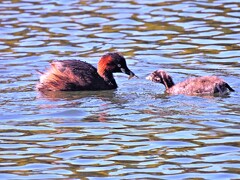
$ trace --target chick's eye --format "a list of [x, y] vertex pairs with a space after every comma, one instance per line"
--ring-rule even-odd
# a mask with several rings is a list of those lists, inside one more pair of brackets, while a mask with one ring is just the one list
[[117, 64], [118, 67], [121, 68], [121, 64]]
[[155, 78], [156, 81], [160, 81], [160, 78], [158, 77]]

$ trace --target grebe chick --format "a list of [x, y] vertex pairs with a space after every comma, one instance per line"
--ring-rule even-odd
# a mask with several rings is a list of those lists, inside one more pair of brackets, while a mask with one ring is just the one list
[[184, 81], [177, 84], [174, 84], [172, 77], [162, 70], [157, 70], [152, 73], [148, 76], [145, 78], [147, 79], [157, 83], [161, 83], [165, 86], [166, 90], [167, 93], [172, 94], [198, 95], [213, 95], [217, 93], [221, 94], [219, 95], [223, 95], [225, 94], [229, 91], [234, 91], [225, 81], [220, 78], [216, 76], [207, 76], [192, 78], [190, 78]]
[[36, 87], [39, 91], [69, 91], [100, 90], [106, 90], [115, 89], [118, 87], [112, 73], [121, 72], [129, 75], [129, 79], [135, 75], [132, 71], [128, 69], [125, 58], [120, 54], [116, 52], [113, 53], [108, 53], [102, 56], [98, 63], [97, 69], [89, 63], [78, 60], [71, 60], [53, 61], [50, 68], [45, 72], [41, 74], [40, 81]]

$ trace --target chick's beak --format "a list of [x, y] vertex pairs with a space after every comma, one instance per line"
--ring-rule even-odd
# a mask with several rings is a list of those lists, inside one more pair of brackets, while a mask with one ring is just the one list
[[148, 80], [152, 80], [152, 76], [150, 75], [149, 75], [145, 78]]
[[121, 71], [126, 74], [130, 76], [129, 77], [128, 79], [131, 79], [133, 77], [137, 77], [138, 78], [132, 71], [127, 68], [121, 68]]

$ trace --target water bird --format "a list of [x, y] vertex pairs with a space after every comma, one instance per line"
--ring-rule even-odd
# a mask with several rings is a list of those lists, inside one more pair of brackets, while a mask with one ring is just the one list
[[120, 72], [124, 73], [129, 75], [129, 79], [135, 76], [137, 77], [127, 66], [125, 58], [120, 53], [116, 52], [107, 53], [102, 56], [99, 61], [97, 68], [86, 62], [78, 60], [57, 60], [52, 62], [50, 68], [46, 70], [46, 72], [38, 72], [42, 75], [40, 77], [40, 82], [36, 86], [37, 90], [42, 91], [83, 91], [90, 90], [88, 91], [105, 90], [115, 89], [118, 87], [116, 82], [113, 76], [113, 73]]
[[230, 85], [220, 78], [216, 76], [206, 76], [191, 78], [177, 84], [174, 83], [171, 76], [166, 72], [162, 70], [156, 70], [146, 77], [146, 79], [152, 81], [156, 83], [161, 83], [165, 86], [167, 94], [168, 93], [178, 95], [176, 94], [195, 95], [213, 95], [218, 93], [219, 95], [223, 95], [227, 93], [229, 91], [235, 91], [229, 86]]

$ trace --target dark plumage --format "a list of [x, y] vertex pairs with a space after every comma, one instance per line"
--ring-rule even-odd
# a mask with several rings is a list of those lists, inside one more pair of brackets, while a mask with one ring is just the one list
[[220, 78], [216, 76], [207, 76], [192, 78], [190, 78], [184, 81], [177, 84], [174, 84], [174, 83], [170, 75], [168, 75], [165, 71], [161, 70], [157, 70], [152, 73], [148, 76], [145, 78], [147, 79], [157, 83], [161, 83], [165, 86], [166, 90], [167, 93], [172, 94], [176, 94], [197, 95], [212, 95], [216, 93], [218, 93], [221, 95], [223, 95], [229, 91], [234, 91], [229, 85]]
[[44, 73], [41, 73], [40, 81], [37, 85], [37, 89], [41, 91], [73, 91], [94, 90], [105, 90], [116, 89], [117, 85], [112, 73], [118, 72], [122, 72], [129, 75], [129, 79], [130, 78], [136, 75], [131, 71], [128, 68], [124, 57], [118, 53], [107, 53], [101, 57], [98, 63], [98, 67], [97, 69], [90, 64], [82, 61], [77, 60], [73, 60], [53, 61], [50, 68]]

